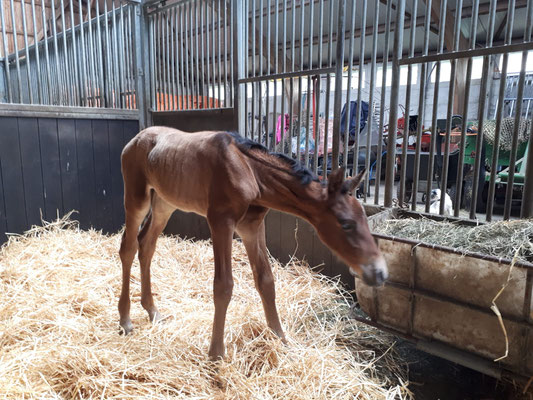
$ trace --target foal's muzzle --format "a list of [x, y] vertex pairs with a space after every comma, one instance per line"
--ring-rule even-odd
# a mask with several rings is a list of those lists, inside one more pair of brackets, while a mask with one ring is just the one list
[[368, 285], [373, 286], [379, 286], [383, 284], [387, 279], [389, 275], [387, 265], [383, 257], [382, 256], [374, 260], [371, 264], [362, 265], [362, 278], [364, 282]]

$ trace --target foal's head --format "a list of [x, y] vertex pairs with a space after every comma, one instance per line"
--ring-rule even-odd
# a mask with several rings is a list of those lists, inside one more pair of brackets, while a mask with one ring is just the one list
[[370, 232], [365, 212], [362, 206], [356, 198], [350, 194], [358, 187], [364, 176], [364, 172], [355, 177], [344, 180], [344, 169], [339, 169], [331, 173], [328, 183], [325, 206], [320, 215], [315, 216], [314, 224], [322, 241], [340, 257], [348, 266], [352, 274], [358, 274], [368, 285], [380, 285], [388, 278], [388, 271], [386, 263]]

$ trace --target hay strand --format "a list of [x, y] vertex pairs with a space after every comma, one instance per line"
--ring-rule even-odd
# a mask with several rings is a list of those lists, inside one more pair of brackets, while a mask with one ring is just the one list
[[213, 312], [212, 295], [213, 259], [211, 245], [208, 241], [195, 242], [169, 237], [160, 238], [152, 265], [153, 292], [160, 311], [166, 317], [164, 323], [150, 324], [146, 313], [140, 306], [139, 264], [133, 265], [131, 283], [133, 333], [125, 337], [118, 334], [117, 300], [120, 289], [119, 235], [107, 236], [95, 231], [82, 231], [74, 221], [63, 219], [29, 231], [24, 236], [12, 236], [0, 252], [0, 397], [12, 399], [46, 398], [135, 399], [147, 398], [242, 399], [374, 399], [411, 398], [405, 372], [392, 347], [393, 341], [390, 336], [348, 318], [352, 303], [337, 283], [312, 272], [307, 265], [294, 260], [284, 268], [273, 260], [278, 307], [288, 340], [286, 346], [267, 328], [259, 296], [256, 292], [244, 248], [240, 242], [234, 242], [233, 258], [235, 286], [227, 317], [226, 336], [226, 361], [212, 363], [207, 358]]

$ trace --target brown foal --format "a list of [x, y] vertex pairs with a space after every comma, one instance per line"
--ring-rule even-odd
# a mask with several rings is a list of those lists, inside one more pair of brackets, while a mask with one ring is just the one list
[[276, 309], [274, 282], [266, 248], [264, 218], [270, 208], [294, 214], [310, 222], [316, 229], [322, 241], [346, 263], [352, 273], [359, 274], [370, 285], [379, 285], [388, 277], [387, 266], [369, 230], [364, 211], [359, 202], [350, 194], [361, 182], [363, 174], [344, 181], [344, 170], [339, 169], [331, 173], [327, 187], [322, 185], [312, 173], [287, 157], [270, 153], [263, 146], [235, 134], [224, 132], [206, 132], [188, 133], [165, 127], [150, 127], [140, 133], [127, 144], [122, 153], [122, 169], [124, 181], [126, 223], [120, 249], [123, 272], [122, 290], [119, 302], [120, 324], [126, 335], [133, 329], [130, 317], [130, 299], [129, 290], [131, 265], [138, 249], [141, 271], [141, 303], [153, 322], [160, 318], [151, 293], [150, 266], [157, 240], [173, 211], [177, 209], [206, 216], [211, 232], [215, 261], [214, 293], [215, 313], [209, 355], [213, 360], [224, 356], [224, 328], [227, 308], [232, 295], [233, 283], [231, 263], [231, 249], [234, 231], [242, 238], [253, 272], [256, 287], [262, 300], [268, 326], [284, 341], [284, 335]]

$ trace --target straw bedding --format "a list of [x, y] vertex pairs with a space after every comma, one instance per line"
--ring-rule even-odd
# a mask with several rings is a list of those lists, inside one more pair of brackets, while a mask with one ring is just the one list
[[515, 257], [519, 260], [533, 262], [533, 219], [529, 219], [494, 222], [476, 226], [466, 226], [451, 222], [440, 222], [425, 218], [416, 219], [408, 218], [404, 219], [395, 219], [384, 221], [375, 228], [374, 232], [393, 236], [401, 238], [417, 240], [431, 244], [446, 246], [464, 251], [469, 251], [498, 257], [511, 259]]
[[0, 253], [0, 398], [89, 398], [300, 399], [353, 399], [409, 398], [404, 371], [392, 348], [392, 338], [369, 327], [349, 319], [351, 303], [337, 284], [312, 272], [304, 263], [292, 262], [285, 267], [273, 262], [277, 286], [277, 305], [289, 341], [285, 346], [266, 328], [260, 299], [255, 289], [243, 246], [236, 240], [233, 253], [235, 288], [228, 312], [226, 331], [227, 356], [223, 362], [208, 362], [207, 355], [213, 313], [212, 294], [213, 258], [210, 242], [195, 242], [167, 237], [160, 238], [152, 266], [153, 290], [159, 309], [166, 318], [164, 322], [152, 326], [140, 304], [140, 284], [137, 265], [133, 266], [132, 287], [132, 318], [135, 328], [132, 335], [119, 336], [117, 303], [121, 278], [118, 254], [120, 235], [106, 236], [94, 231], [81, 231], [73, 221], [60, 220], [41, 228], [35, 228], [23, 236], [12, 236]]

